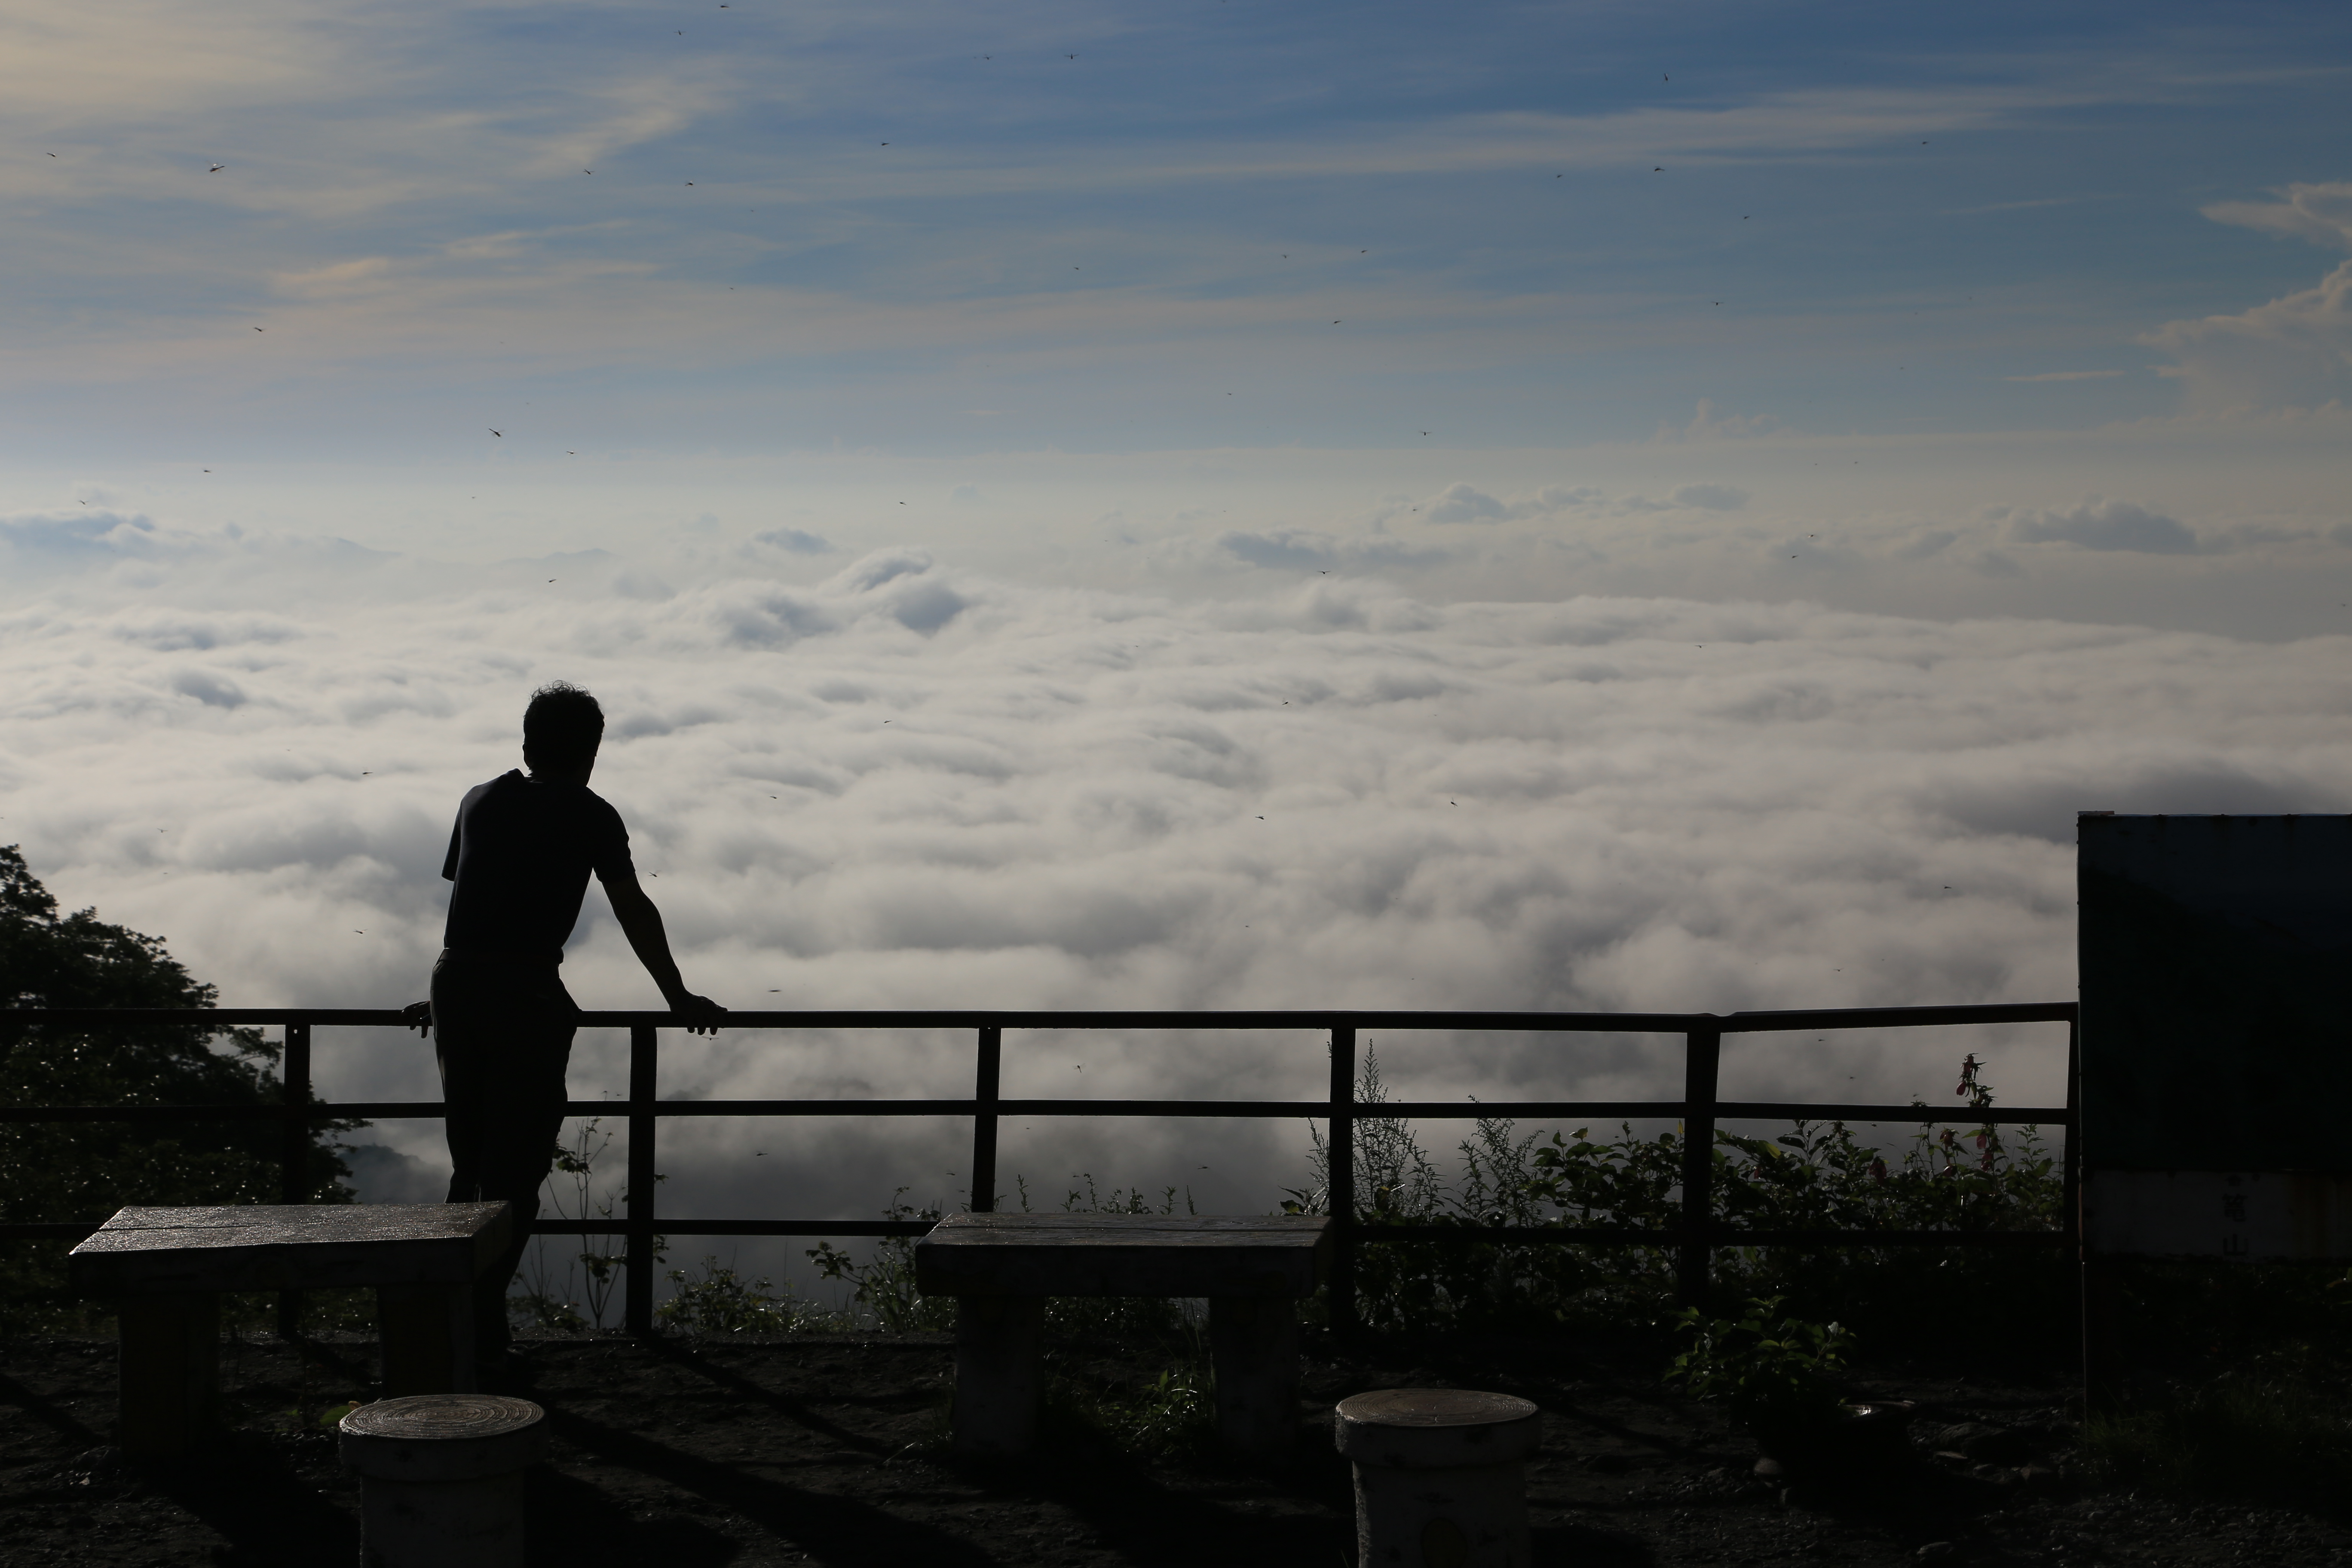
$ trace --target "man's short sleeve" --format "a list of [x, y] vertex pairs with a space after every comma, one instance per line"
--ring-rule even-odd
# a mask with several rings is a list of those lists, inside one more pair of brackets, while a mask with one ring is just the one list
[[599, 879], [608, 884], [622, 879], [634, 879], [635, 873], [625, 827], [616, 809], [600, 797], [593, 797], [598, 809], [592, 813], [590, 826], [590, 853], [592, 868]]
[[441, 875], [445, 880], [455, 882], [457, 877], [463, 826], [462, 809], [459, 818], [453, 826], [453, 830]]

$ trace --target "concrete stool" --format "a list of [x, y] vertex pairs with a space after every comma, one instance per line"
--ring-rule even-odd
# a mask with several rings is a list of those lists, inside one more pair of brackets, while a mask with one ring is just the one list
[[1340, 1402], [1335, 1413], [1337, 1447], [1351, 1461], [1356, 1487], [1360, 1568], [1527, 1568], [1530, 1553], [1523, 1463], [1538, 1447], [1538, 1408], [1528, 1400], [1500, 1394], [1445, 1389], [1399, 1389], [1363, 1394]]
[[547, 1434], [543, 1410], [525, 1399], [482, 1394], [428, 1394], [389, 1399], [357, 1407], [340, 1423], [340, 1454], [345, 1466], [362, 1476], [362, 1568], [521, 1568], [525, 1562], [523, 1471], [546, 1456]]

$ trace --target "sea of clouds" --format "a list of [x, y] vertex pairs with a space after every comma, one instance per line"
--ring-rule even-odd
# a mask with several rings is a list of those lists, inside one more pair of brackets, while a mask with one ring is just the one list
[[[229, 1005], [396, 1005], [423, 996], [446, 903], [438, 872], [458, 796], [518, 762], [518, 718], [532, 686], [562, 678], [596, 691], [611, 722], [593, 786], [620, 808], [690, 984], [732, 1007], [1745, 1009], [2069, 999], [2074, 990], [2073, 820], [2075, 811], [2344, 810], [2352, 638], [2253, 642], [2200, 633], [2020, 619], [1927, 620], [1788, 604], [1592, 596], [1542, 602], [1443, 602], [1387, 578], [1312, 567], [1210, 595], [1148, 595], [989, 577], [915, 547], [878, 549], [831, 572], [814, 534], [706, 559], [697, 576], [600, 552], [463, 567], [321, 540], [176, 534], [140, 518], [89, 513], [9, 521], [19, 572], [0, 602], [0, 829], [64, 902], [156, 934]], [[670, 1124], [663, 1205], [670, 1214], [870, 1215], [901, 1185], [921, 1202], [961, 1198], [967, 1124], [838, 1118], [791, 1128], [730, 1120]], [[1302, 1124], [1075, 1119], [1008, 1126], [1002, 1170], [1053, 1203], [1074, 1177], [1189, 1191], [1202, 1210], [1263, 1211], [1304, 1180]], [[1728, 1091], [1780, 1098], [1946, 1099], [1962, 1050], [1986, 1055], [2010, 1103], [2050, 1103], [2063, 1092], [2061, 1029], [1737, 1038], [1725, 1058]], [[1317, 1037], [1013, 1035], [1006, 1044], [1007, 1094], [1315, 1098], [1325, 1068]], [[668, 1096], [923, 1096], [969, 1092], [970, 1037], [738, 1030], [664, 1043]], [[1391, 1085], [1413, 1099], [1673, 1096], [1680, 1054], [1671, 1039], [1398, 1033], [1372, 1040]], [[432, 1097], [431, 1053], [412, 1034], [323, 1030], [320, 1090], [335, 1098]], [[593, 889], [565, 973], [585, 1006], [653, 1006], [658, 1000]], [[433, 1123], [388, 1122], [354, 1135], [366, 1196], [430, 1199], [445, 1177]], [[620, 1090], [622, 1042], [590, 1031], [575, 1054], [575, 1096]]]

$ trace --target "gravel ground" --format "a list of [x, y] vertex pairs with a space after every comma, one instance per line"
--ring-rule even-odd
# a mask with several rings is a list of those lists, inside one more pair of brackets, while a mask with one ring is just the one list
[[[1654, 1353], [1550, 1340], [1371, 1346], [1346, 1354], [1309, 1346], [1301, 1462], [1281, 1476], [1252, 1476], [1202, 1458], [1134, 1458], [1066, 1419], [1035, 1462], [1017, 1468], [965, 1469], [941, 1457], [951, 1352], [940, 1336], [736, 1342], [531, 1341], [520, 1348], [518, 1388], [549, 1410], [554, 1457], [530, 1481], [532, 1563], [704, 1564], [1349, 1564], [1353, 1560], [1349, 1478], [1328, 1443], [1329, 1405], [1354, 1391], [1407, 1384], [1484, 1387], [1527, 1395], [1544, 1408], [1544, 1449], [1528, 1474], [1537, 1563], [1598, 1568], [1704, 1563], [2092, 1563], [2317, 1564], [2352, 1562], [2352, 1533], [2324, 1517], [2084, 1492], [2074, 1479], [2068, 1387], [2052, 1377], [1989, 1381], [1949, 1368], [1883, 1368], [1861, 1383], [1874, 1394], [1919, 1400], [1911, 1478], [1857, 1496], [1812, 1496], [1753, 1474], [1755, 1450], [1706, 1410], [1662, 1393]], [[203, 1458], [174, 1465], [128, 1465], [110, 1449], [116, 1353], [109, 1341], [24, 1341], [0, 1346], [0, 1564], [311, 1564], [355, 1559], [357, 1483], [340, 1469], [326, 1413], [369, 1392], [373, 1347], [346, 1335], [292, 1342], [246, 1340], [223, 1346], [223, 1434]], [[1164, 1365], [1066, 1351], [1061, 1370], [1101, 1386], [1144, 1382]]]

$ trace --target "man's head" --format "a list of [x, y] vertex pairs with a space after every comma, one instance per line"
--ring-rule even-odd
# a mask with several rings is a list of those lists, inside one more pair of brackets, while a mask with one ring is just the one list
[[574, 776], [584, 783], [597, 752], [605, 722], [601, 708], [591, 693], [561, 680], [540, 688], [532, 695], [523, 719], [523, 754], [533, 775], [559, 779]]

